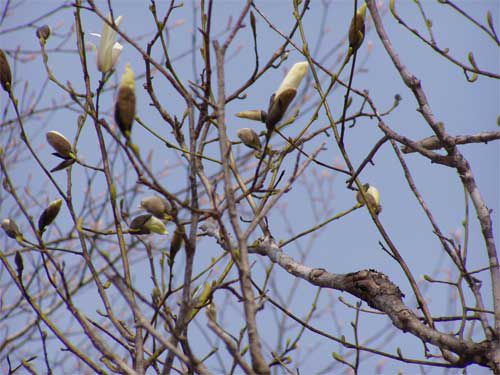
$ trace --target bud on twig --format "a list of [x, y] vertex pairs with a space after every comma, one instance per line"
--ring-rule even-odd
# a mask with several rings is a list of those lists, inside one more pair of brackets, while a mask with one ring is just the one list
[[38, 38], [39, 38], [42, 43], [46, 42], [49, 38], [51, 34], [51, 30], [49, 26], [48, 25], [44, 25], [38, 28], [37, 27], [36, 34]]
[[283, 80], [279, 88], [271, 98], [267, 115], [266, 124], [268, 130], [272, 130], [277, 123], [279, 122], [284, 115], [289, 105], [296, 95], [300, 83], [307, 73], [309, 66], [308, 62], [304, 61], [299, 63], [294, 64]]
[[216, 322], [217, 320], [217, 312], [216, 307], [214, 302], [212, 300], [207, 306], [205, 311], [207, 316], [211, 321]]
[[364, 2], [358, 9], [351, 22], [348, 35], [349, 41], [349, 46], [351, 49], [351, 53], [354, 53], [362, 44], [364, 39], [365, 33], [365, 22], [366, 10], [367, 6]]
[[249, 147], [258, 151], [262, 148], [259, 137], [255, 131], [249, 128], [242, 128], [237, 131], [237, 135], [242, 142], [248, 147]]
[[65, 169], [70, 166], [76, 162], [76, 159], [68, 159], [64, 160], [56, 166], [50, 170], [51, 173], [54, 172]]
[[46, 133], [46, 138], [48, 142], [53, 148], [56, 152], [54, 155], [59, 157], [63, 159], [71, 159], [75, 156], [72, 149], [72, 145], [66, 137], [60, 133], [52, 130]]
[[265, 122], [266, 120], [267, 115], [265, 111], [259, 110], [247, 110], [236, 113], [236, 117], [243, 118], [255, 121]]
[[12, 219], [8, 218], [7, 218], [2, 221], [1, 226], [4, 231], [8, 237], [12, 238], [17, 240], [18, 239], [22, 238], [22, 234], [19, 229], [16, 223]]
[[[382, 211], [382, 208], [380, 204], [380, 196], [379, 191], [375, 187], [368, 184], [364, 184], [363, 187], [365, 195], [367, 199], [368, 203], [374, 210], [377, 215]], [[357, 201], [362, 204], [365, 204], [365, 202], [361, 193], [362, 192], [357, 192], [356, 197]]]
[[3, 50], [1, 48], [0, 50], [0, 82], [3, 88], [6, 92], [10, 92], [12, 80], [12, 76], [9, 63], [8, 62], [7, 58]]
[[55, 219], [59, 213], [62, 205], [63, 199], [57, 199], [49, 204], [45, 210], [42, 213], [38, 221], [38, 229], [41, 235], [45, 231], [46, 227], [50, 225]]
[[23, 259], [21, 253], [18, 251], [16, 251], [14, 261], [15, 259], [16, 268], [19, 280], [20, 279], [22, 279], [22, 275], [24, 268]]
[[170, 210], [170, 206], [168, 202], [164, 198], [157, 196], [151, 196], [143, 199], [140, 204], [140, 207], [145, 210], [149, 213], [160, 219], [168, 220], [172, 217], [168, 214]]
[[183, 231], [182, 227], [177, 227], [177, 229], [175, 230], [171, 241], [170, 248], [168, 263], [170, 267], [172, 267], [174, 263], [175, 257], [182, 245], [183, 241], [182, 233]]
[[130, 224], [130, 228], [133, 234], [146, 234], [155, 233], [163, 235], [167, 235], [168, 233], [165, 226], [163, 222], [154, 216], [149, 214], [144, 215], [140, 215], [133, 219]]
[[129, 64], [125, 65], [125, 71], [122, 76], [115, 105], [115, 120], [121, 131], [128, 140], [130, 138], [132, 126], [135, 116], [136, 107], [135, 84], [135, 80], [134, 73]]

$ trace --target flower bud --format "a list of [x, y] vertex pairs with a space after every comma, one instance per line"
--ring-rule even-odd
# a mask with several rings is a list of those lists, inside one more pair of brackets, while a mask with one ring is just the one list
[[154, 287], [151, 294], [152, 301], [154, 305], [155, 306], [159, 306], [162, 298], [160, 289], [158, 287]]
[[9, 63], [8, 62], [7, 58], [3, 50], [1, 48], [0, 51], [0, 83], [5, 91], [8, 92], [10, 91], [11, 87], [12, 80], [12, 76]]
[[150, 232], [145, 226], [146, 221], [147, 221], [153, 216], [149, 214], [144, 214], [146, 215], [140, 215], [134, 218], [131, 222], [129, 227], [134, 234], [149, 234]]
[[38, 229], [40, 233], [43, 233], [47, 226], [49, 226], [55, 219], [59, 213], [60, 210], [62, 205], [63, 200], [61, 199], [57, 199], [49, 204], [45, 210], [42, 213], [38, 221]]
[[293, 65], [292, 67], [285, 77], [280, 86], [273, 96], [272, 95], [267, 113], [266, 124], [268, 131], [272, 131], [274, 127], [283, 117], [289, 105], [296, 95], [297, 93], [297, 89], [303, 79], [307, 73], [309, 66], [308, 62], [301, 62]]
[[267, 129], [272, 131], [277, 123], [281, 120], [285, 113], [289, 105], [296, 95], [297, 91], [296, 89], [291, 88], [282, 92], [279, 97], [273, 95], [270, 102], [270, 106], [268, 111], [268, 115], [266, 119], [266, 125]]
[[71, 159], [75, 157], [72, 150], [72, 146], [69, 140], [65, 136], [60, 133], [56, 131], [50, 131], [46, 133], [46, 138], [48, 142], [53, 148], [56, 152], [55, 155], [60, 157], [63, 159]]
[[[372, 207], [377, 215], [382, 211], [382, 208], [380, 204], [380, 196], [379, 191], [375, 187], [368, 184], [364, 184], [363, 187], [368, 204]], [[365, 203], [362, 195], [360, 191], [356, 194], [356, 198], [359, 203], [363, 204]]]
[[168, 202], [163, 198], [155, 195], [156, 196], [151, 196], [143, 199], [140, 204], [140, 207], [145, 210], [149, 213], [160, 219], [172, 219], [168, 214], [170, 210], [170, 206]]
[[367, 5], [364, 2], [358, 9], [352, 20], [350, 25], [348, 37], [349, 41], [349, 47], [352, 49], [350, 53], [354, 53], [361, 45], [364, 39], [365, 33], [365, 18]]
[[293, 89], [297, 90], [302, 80], [308, 72], [309, 65], [307, 61], [295, 63], [285, 77], [277, 91], [275, 93], [275, 100], [285, 91], [289, 89]]
[[15, 239], [22, 238], [22, 234], [19, 229], [15, 221], [9, 218], [7, 218], [2, 221], [1, 226], [4, 231], [8, 237]]
[[115, 121], [123, 134], [128, 139], [130, 138], [132, 126], [135, 116], [136, 107], [135, 84], [135, 80], [134, 73], [129, 64], [125, 65], [125, 71], [122, 76], [118, 91], [118, 94], [115, 105]]
[[212, 300], [207, 306], [205, 310], [207, 316], [211, 321], [216, 322], [217, 318], [217, 310], [214, 302]]
[[24, 269], [24, 265], [22, 256], [20, 252], [18, 251], [16, 251], [15, 256], [16, 272], [17, 270], [18, 278], [20, 279], [22, 278], [22, 274]]
[[181, 227], [177, 227], [173, 234], [170, 246], [170, 250], [168, 259], [168, 263], [170, 267], [172, 267], [174, 263], [175, 257], [180, 249], [182, 245], [183, 241], [182, 232], [183, 232], [183, 228]]
[[145, 227], [151, 231], [151, 232], [156, 233], [162, 235], [168, 235], [168, 232], [166, 228], [164, 223], [156, 217], [152, 216], [145, 224]]
[[265, 122], [266, 120], [267, 115], [265, 111], [259, 110], [247, 110], [236, 113], [236, 117], [243, 118], [255, 121]]
[[237, 131], [237, 135], [240, 139], [246, 146], [256, 150], [260, 150], [262, 148], [259, 137], [255, 131], [249, 128], [242, 128]]
[[44, 25], [38, 28], [37, 27], [36, 33], [37, 37], [43, 42], [47, 41], [49, 38], [51, 34], [51, 30], [49, 26], [48, 25]]
[[51, 173], [54, 172], [68, 168], [70, 166], [76, 162], [76, 159], [65, 159], [60, 163], [50, 170]]
[[133, 234], [150, 234], [151, 232], [164, 235], [169, 234], [163, 222], [157, 218], [149, 214], [145, 215], [140, 215], [133, 219], [130, 225], [130, 229], [132, 230]]

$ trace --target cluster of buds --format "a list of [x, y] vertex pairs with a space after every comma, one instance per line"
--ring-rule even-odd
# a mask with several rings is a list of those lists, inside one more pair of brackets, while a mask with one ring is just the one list
[[130, 224], [131, 233], [136, 234], [146, 234], [155, 233], [167, 236], [168, 232], [164, 223], [163, 220], [170, 220], [173, 218], [170, 214], [171, 208], [169, 203], [163, 198], [155, 195], [143, 199], [140, 203], [140, 207], [148, 212], [147, 214], [140, 215], [134, 218]]
[[[294, 64], [283, 80], [278, 89], [270, 98], [267, 112], [262, 110], [247, 110], [236, 113], [237, 117], [265, 123], [267, 130], [267, 139], [266, 144], [275, 128], [276, 124], [281, 121], [287, 110], [290, 104], [295, 97], [299, 86], [308, 71], [309, 65], [307, 61]], [[259, 151], [263, 148], [256, 132], [248, 128], [243, 128], [236, 133], [240, 139], [246, 146]]]
[[[58, 215], [60, 211], [62, 205], [63, 199], [58, 199], [51, 202], [44, 210], [40, 216], [38, 222], [38, 232], [40, 236], [41, 236], [48, 226], [51, 225]], [[7, 218], [2, 221], [1, 226], [7, 236], [16, 240], [19, 242], [23, 240], [23, 236], [18, 226], [15, 221], [9, 218]]]
[[68, 167], [73, 164], [76, 160], [76, 156], [74, 152], [73, 148], [69, 140], [62, 134], [53, 130], [46, 133], [46, 137], [47, 141], [55, 151], [52, 155], [64, 160], [50, 171], [53, 172], [64, 169]]

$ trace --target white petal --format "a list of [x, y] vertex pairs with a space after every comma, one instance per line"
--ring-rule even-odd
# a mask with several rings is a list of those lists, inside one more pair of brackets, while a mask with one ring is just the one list
[[112, 53], [112, 66], [113, 68], [116, 64], [122, 52], [123, 48], [123, 47], [120, 43], [116, 42], [113, 46]]

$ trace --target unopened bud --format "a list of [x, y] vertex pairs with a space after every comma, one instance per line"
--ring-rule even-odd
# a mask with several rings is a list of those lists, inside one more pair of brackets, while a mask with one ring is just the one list
[[267, 115], [265, 111], [259, 110], [247, 110], [236, 113], [237, 117], [251, 120], [256, 121], [265, 122], [266, 120]]
[[127, 139], [131, 136], [132, 125], [135, 118], [136, 105], [135, 86], [135, 78], [133, 70], [131, 68], [130, 64], [125, 65], [125, 71], [122, 76], [115, 105], [115, 112], [114, 114], [116, 122], [121, 131]]
[[159, 219], [153, 216], [145, 223], [145, 227], [149, 229], [151, 232], [156, 233], [162, 235], [168, 235], [168, 232], [166, 228], [164, 223]]
[[307, 61], [305, 61], [294, 64], [285, 77], [277, 91], [275, 93], [275, 100], [285, 91], [289, 89], [293, 89], [297, 90], [302, 80], [308, 72], [309, 65]]
[[175, 230], [171, 240], [169, 256], [168, 261], [169, 266], [172, 267], [174, 263], [175, 258], [182, 245], [183, 241], [183, 235], [182, 237], [183, 228], [178, 226], [176, 230]]
[[19, 279], [23, 278], [22, 277], [22, 274], [24, 269], [24, 265], [22, 256], [20, 252], [18, 251], [16, 251], [14, 261], [15, 259], [16, 268]]
[[7, 218], [2, 221], [1, 226], [4, 231], [8, 237], [15, 239], [22, 237], [22, 235], [16, 223], [11, 219]]
[[12, 80], [12, 76], [9, 63], [5, 54], [3, 50], [1, 48], [0, 51], [0, 82], [2, 86], [5, 91], [10, 92]]
[[157, 218], [149, 214], [144, 215], [140, 215], [133, 219], [130, 225], [130, 228], [134, 234], [150, 234], [151, 232], [164, 235], [169, 234], [163, 222]]
[[155, 306], [159, 306], [161, 302], [161, 293], [158, 287], [154, 287], [152, 293], [151, 292], [152, 301]]
[[277, 123], [281, 120], [291, 102], [297, 94], [297, 90], [302, 80], [308, 72], [309, 64], [305, 61], [294, 64], [283, 80], [279, 88], [271, 98], [267, 112], [266, 125], [268, 131], [272, 131]]
[[362, 44], [364, 39], [365, 33], [365, 18], [367, 5], [364, 2], [359, 8], [353, 18], [350, 25], [348, 37], [349, 39], [349, 47], [353, 50], [350, 52], [354, 53]]
[[[382, 208], [380, 204], [380, 195], [378, 189], [368, 184], [364, 184], [366, 185], [363, 185], [364, 192], [369, 205], [372, 207], [377, 215], [382, 211]], [[356, 194], [356, 198], [359, 203], [363, 204], [365, 203], [362, 195], [360, 191]]]
[[48, 40], [51, 34], [51, 30], [49, 26], [48, 25], [44, 25], [36, 29], [36, 35], [40, 40], [44, 42]]
[[214, 302], [212, 300], [212, 302], [208, 304], [205, 311], [207, 316], [211, 321], [216, 322], [217, 318], [217, 312], [216, 307]]
[[48, 142], [53, 148], [56, 152], [56, 156], [58, 156], [64, 159], [70, 159], [74, 157], [73, 151], [72, 150], [72, 146], [69, 140], [65, 136], [60, 133], [56, 131], [50, 131], [46, 133], [46, 138]]
[[76, 159], [65, 159], [60, 163], [50, 170], [51, 173], [54, 172], [68, 168], [70, 166], [76, 162]]
[[43, 233], [47, 226], [49, 226], [55, 219], [59, 213], [62, 205], [63, 200], [61, 199], [57, 199], [49, 204], [45, 210], [42, 213], [38, 221], [38, 228], [40, 233]]
[[143, 199], [140, 204], [140, 207], [145, 210], [149, 213], [161, 219], [168, 219], [172, 218], [167, 214], [170, 210], [170, 206], [168, 202], [164, 198], [157, 196], [151, 196]]
[[261, 145], [259, 137], [255, 131], [249, 128], [242, 128], [237, 131], [237, 135], [240, 139], [246, 146], [256, 150], [260, 150], [262, 146]]

